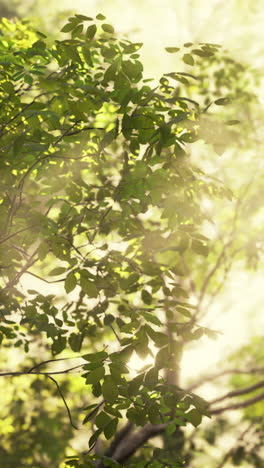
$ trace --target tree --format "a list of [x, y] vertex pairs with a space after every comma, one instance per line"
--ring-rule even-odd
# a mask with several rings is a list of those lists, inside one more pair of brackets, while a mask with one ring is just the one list
[[[201, 325], [201, 304], [215, 273], [226, 267], [226, 249], [234, 246], [235, 222], [227, 245], [211, 245], [203, 230], [205, 222], [211, 219], [201, 206], [205, 199], [218, 199], [226, 205], [233, 199], [231, 190], [196, 164], [186, 150], [202, 138], [208, 139], [218, 153], [224, 150], [223, 138], [230, 147], [231, 137], [240, 135], [235, 129], [236, 119], [225, 120], [226, 113], [209, 114], [209, 108], [221, 109], [232, 101], [240, 91], [223, 95], [221, 85], [228, 79], [220, 73], [215, 97], [207, 91], [206, 76], [201, 80], [209, 59], [214, 66], [224, 61], [220, 46], [213, 44], [184, 44], [183, 62], [189, 66], [197, 62], [201, 74], [200, 78], [188, 72], [165, 73], [153, 89], [143, 77], [143, 67], [139, 59], [140, 44], [117, 38], [113, 28], [100, 13], [95, 20], [82, 15], [72, 16], [62, 30], [68, 38], [52, 42], [42, 33], [32, 31], [26, 23], [2, 20], [1, 65], [1, 206], [1, 343], [4, 350], [26, 352], [20, 368], [1, 372], [2, 379], [23, 379], [31, 400], [22, 405], [23, 397], [13, 401], [9, 415], [14, 429], [1, 450], [5, 466], [17, 464], [42, 467], [51, 465], [83, 467], [96, 466], [181, 466], [192, 459], [183, 456], [184, 440], [183, 426], [190, 424], [197, 428], [204, 416], [208, 418], [232, 408], [233, 404], [217, 407], [216, 402], [207, 402], [190, 389], [182, 388], [179, 378], [181, 355], [187, 344], [206, 335], [215, 339], [217, 332]], [[73, 455], [68, 451], [68, 459], [63, 462], [68, 441], [76, 428], [80, 413], [91, 430], [88, 453]], [[80, 372], [85, 384], [82, 389], [77, 377], [80, 399], [72, 395], [69, 373]], [[151, 355], [152, 361], [136, 372], [131, 367], [131, 358], [134, 354], [143, 360]], [[159, 433], [163, 435], [164, 449], [144, 444]], [[53, 371], [56, 361], [67, 363], [68, 355], [78, 363]], [[192, 286], [198, 287], [199, 301], [192, 299]], [[55, 433], [67, 424], [67, 433], [62, 438]], [[56, 392], [63, 407], [58, 411], [54, 402]], [[240, 252], [248, 247], [248, 240], [241, 239]], [[232, 65], [244, 76], [245, 69], [232, 61]], [[10, 441], [20, 447], [17, 454], [10, 448]], [[247, 400], [236, 405], [238, 409], [254, 402]], [[240, 390], [233, 397], [262, 387]], [[54, 436], [58, 442], [52, 451], [50, 442]], [[179, 48], [167, 47], [168, 53], [177, 53]], [[214, 289], [223, 283], [215, 278]], [[66, 374], [67, 378], [59, 383], [56, 379]], [[47, 294], [37, 284], [47, 285]], [[244, 90], [246, 99], [253, 96]], [[25, 436], [30, 440], [25, 449]], [[231, 397], [224, 395], [219, 401]]]

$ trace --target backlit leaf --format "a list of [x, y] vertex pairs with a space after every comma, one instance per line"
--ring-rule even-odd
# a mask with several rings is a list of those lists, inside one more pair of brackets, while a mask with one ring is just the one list
[[165, 50], [170, 53], [175, 53], [179, 51], [180, 49], [181, 48], [173, 47], [166, 47]]
[[183, 56], [183, 60], [186, 64], [190, 65], [194, 65], [194, 63], [195, 63], [193, 58], [191, 54], [184, 54]]
[[93, 25], [88, 26], [86, 33], [86, 37], [88, 40], [92, 40], [94, 37], [96, 33], [97, 29], [96, 25], [95, 24], [91, 24]]
[[65, 290], [68, 293], [75, 289], [76, 285], [77, 285], [77, 281], [74, 273], [72, 272], [70, 272], [67, 276], [64, 284]]
[[100, 381], [103, 377], [105, 373], [105, 370], [103, 366], [97, 368], [93, 370], [92, 370], [86, 378], [86, 383], [89, 384], [95, 384]]
[[103, 396], [107, 402], [112, 403], [114, 403], [116, 400], [118, 396], [118, 388], [115, 382], [111, 376], [106, 376], [104, 381], [102, 385], [102, 390]]
[[108, 24], [102, 24], [102, 28], [105, 32], [113, 34], [114, 33], [114, 29], [112, 25]]
[[116, 432], [117, 427], [118, 423], [118, 418], [114, 418], [116, 419], [113, 419], [105, 426], [103, 431], [106, 438], [106, 439], [110, 439]]

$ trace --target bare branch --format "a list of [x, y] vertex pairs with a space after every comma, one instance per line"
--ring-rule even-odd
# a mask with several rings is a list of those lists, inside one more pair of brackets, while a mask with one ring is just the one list
[[66, 278], [63, 278], [58, 280], [50, 281], [45, 279], [34, 273], [29, 271], [26, 271], [24, 272], [44, 282], [48, 284], [52, 284], [65, 281]]
[[68, 128], [63, 132], [62, 133], [55, 142], [54, 141], [52, 145], [53, 147], [55, 146], [64, 138], [62, 137], [69, 135], [69, 133], [77, 124], [81, 122], [81, 119], [80, 119], [75, 122]]
[[24, 232], [34, 227], [36, 227], [36, 225], [31, 225], [27, 227], [19, 230], [7, 236], [2, 238], [1, 240], [0, 238], [0, 244], [1, 244], [14, 237], [22, 232]]
[[226, 249], [232, 244], [233, 240], [233, 239], [227, 242], [223, 247], [213, 267], [209, 272], [203, 283], [200, 293], [199, 298], [198, 305], [199, 303], [198, 309], [199, 309], [205, 294], [208, 286], [212, 278], [220, 266], [225, 255]]
[[264, 373], [264, 367], [256, 367], [254, 368], [245, 369], [241, 369], [233, 368], [224, 370], [214, 374], [212, 374], [201, 376], [201, 378], [197, 381], [192, 384], [188, 387], [187, 386], [187, 391], [192, 391], [198, 388], [205, 383], [213, 381], [218, 378], [228, 375], [239, 374], [251, 375], [260, 374]]
[[164, 432], [164, 431], [168, 424], [156, 424], [158, 425], [147, 424], [135, 433], [130, 436], [132, 437], [125, 438], [123, 439], [113, 454], [113, 459], [121, 463], [125, 462], [129, 458], [137, 451], [139, 447], [140, 447], [151, 438], [156, 436]]
[[244, 401], [240, 403], [235, 404], [210, 410], [210, 414], [214, 415], [219, 414], [223, 413], [222, 412], [239, 409], [245, 408], [258, 402], [264, 400], [264, 393], [262, 393], [252, 398]]
[[118, 446], [125, 437], [127, 437], [130, 432], [131, 432], [133, 427], [132, 423], [128, 422], [127, 422], [125, 426], [117, 433], [114, 439], [105, 453], [105, 456], [111, 457], [115, 451], [118, 447]]
[[50, 359], [42, 362], [34, 366], [27, 371], [27, 373], [30, 373], [37, 368], [43, 365], [53, 362], [55, 362], [69, 360], [77, 358], [81, 358], [81, 356], [73, 356], [75, 357], [60, 358]]
[[13, 377], [25, 375], [42, 375], [46, 376], [53, 375], [59, 375], [66, 374], [75, 369], [83, 367], [84, 364], [81, 364], [65, 370], [60, 371], [42, 372], [25, 371], [13, 371], [15, 372], [10, 371], [6, 372], [2, 372], [0, 373], [0, 377], [3, 376], [9, 376]]
[[226, 399], [231, 398], [236, 396], [240, 396], [245, 394], [250, 393], [263, 387], [264, 387], [264, 380], [253, 385], [243, 388], [242, 389], [229, 392], [221, 397], [215, 399], [210, 402], [210, 405], [217, 403]]
[[22, 268], [15, 276], [12, 280], [9, 281], [3, 289], [4, 290], [14, 286], [18, 283], [22, 275], [34, 264], [38, 261], [38, 258], [34, 258], [36, 255], [38, 251], [38, 248], [35, 249], [35, 250], [29, 258], [28, 260]]

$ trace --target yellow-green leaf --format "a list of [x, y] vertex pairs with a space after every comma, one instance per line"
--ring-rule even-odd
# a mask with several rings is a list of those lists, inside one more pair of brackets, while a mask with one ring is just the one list
[[117, 427], [118, 423], [118, 418], [114, 418], [105, 426], [103, 431], [106, 438], [106, 439], [110, 439], [116, 432]]
[[96, 25], [94, 24], [90, 25], [87, 29], [86, 34], [86, 38], [89, 40], [93, 39], [94, 35], [95, 36], [97, 29]]
[[192, 66], [195, 63], [193, 58], [191, 54], [184, 54], [183, 59], [183, 61], [187, 64]]
[[103, 366], [97, 368], [93, 370], [92, 370], [86, 378], [86, 383], [89, 384], [94, 384], [100, 381], [103, 377], [105, 373], [105, 370]]
[[102, 28], [105, 32], [110, 33], [114, 33], [114, 29], [112, 25], [108, 24], [102, 24]]
[[180, 49], [181, 48], [173, 47], [166, 47], [165, 50], [169, 53], [175, 53], [179, 51]]
[[113, 379], [111, 376], [106, 376], [106, 377], [102, 386], [102, 390], [103, 396], [107, 402], [112, 403], [114, 403], [115, 402], [117, 397], [118, 397], [118, 388]]
[[75, 289], [76, 285], [77, 285], [77, 281], [75, 276], [73, 272], [70, 272], [67, 276], [64, 284], [65, 290], [68, 293]]

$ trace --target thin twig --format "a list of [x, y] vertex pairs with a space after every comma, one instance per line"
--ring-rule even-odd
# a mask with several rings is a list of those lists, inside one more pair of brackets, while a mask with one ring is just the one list
[[73, 356], [75, 357], [60, 358], [50, 359], [42, 362], [34, 366], [27, 371], [27, 373], [30, 373], [35, 369], [43, 365], [53, 362], [63, 361], [67, 360], [71, 360], [77, 358], [82, 358], [82, 356]]
[[[80, 365], [64, 371], [50, 372], [30, 372], [31, 375], [42, 375], [48, 378], [54, 382], [56, 386], [60, 396], [63, 402], [67, 412], [71, 426], [78, 431], [78, 427], [74, 425], [71, 415], [71, 413], [65, 398], [58, 383], [52, 375], [57, 374], [65, 374], [77, 368], [82, 367], [84, 365]], [[24, 375], [29, 375], [29, 372], [7, 372], [3, 373], [0, 373], [0, 376], [12, 376], [14, 377]]]
[[54, 382], [56, 386], [62, 400], [67, 411], [71, 426], [75, 429], [78, 430], [78, 427], [74, 425], [73, 421], [72, 420], [71, 413], [65, 398], [62, 392], [58, 383], [54, 378], [49, 375], [47, 375], [48, 378]]

